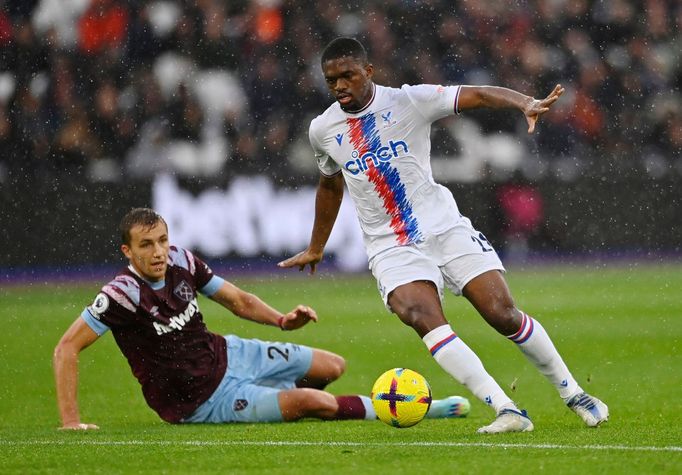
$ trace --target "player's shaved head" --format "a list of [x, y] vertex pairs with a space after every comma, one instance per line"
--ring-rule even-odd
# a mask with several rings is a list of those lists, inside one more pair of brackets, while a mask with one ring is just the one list
[[121, 234], [122, 243], [130, 246], [131, 238], [131, 229], [134, 227], [139, 225], [146, 229], [150, 229], [160, 222], [164, 224], [167, 229], [167, 225], [163, 217], [150, 208], [134, 208], [125, 215], [122, 219], [119, 226], [119, 230]]
[[368, 61], [367, 52], [361, 43], [353, 38], [341, 37], [333, 40], [327, 45], [322, 54], [321, 61], [323, 65], [328, 61], [346, 57], [352, 57], [365, 66]]

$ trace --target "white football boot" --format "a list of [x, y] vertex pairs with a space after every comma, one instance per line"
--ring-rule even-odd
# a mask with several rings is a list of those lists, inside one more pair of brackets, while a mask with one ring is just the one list
[[528, 432], [533, 431], [534, 427], [525, 410], [518, 411], [513, 409], [503, 409], [498, 414], [496, 418], [492, 423], [477, 430], [478, 433], [484, 433], [489, 434], [496, 433], [519, 432]]
[[609, 413], [608, 406], [598, 399], [584, 392], [582, 392], [572, 397], [567, 403], [567, 406], [577, 414], [585, 423], [588, 427], [595, 427], [608, 420]]

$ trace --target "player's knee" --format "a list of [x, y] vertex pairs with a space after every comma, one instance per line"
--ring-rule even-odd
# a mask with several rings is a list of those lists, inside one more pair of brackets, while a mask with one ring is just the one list
[[330, 383], [338, 379], [345, 371], [346, 363], [344, 358], [340, 356], [325, 350], [314, 349], [311, 365], [306, 375], [296, 382], [296, 386], [300, 388], [308, 388], [323, 389]]
[[321, 374], [326, 383], [332, 382], [340, 377], [345, 372], [346, 364], [345, 359], [341, 356], [331, 352], [322, 350], [318, 350], [319, 360], [318, 366], [320, 369], [319, 373]]
[[411, 327], [422, 337], [434, 329], [447, 323], [441, 310], [432, 306], [423, 304], [419, 302], [416, 302], [403, 306], [400, 312], [396, 312], [402, 322]]
[[397, 309], [396, 308], [396, 313], [399, 317], [406, 325], [413, 326], [416, 324], [414, 323], [421, 321], [429, 313], [427, 307], [420, 302], [406, 302]]
[[346, 367], [346, 362], [344, 358], [339, 355], [331, 354], [329, 359], [328, 370], [329, 377], [330, 381], [336, 380], [342, 376], [345, 371]]

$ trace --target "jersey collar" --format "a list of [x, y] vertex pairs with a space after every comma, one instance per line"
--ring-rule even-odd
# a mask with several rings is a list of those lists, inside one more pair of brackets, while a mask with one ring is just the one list
[[149, 281], [143, 278], [135, 269], [132, 265], [129, 265], [128, 268], [129, 270], [146, 283], [154, 290], [159, 290], [165, 287], [165, 279], [155, 282]]

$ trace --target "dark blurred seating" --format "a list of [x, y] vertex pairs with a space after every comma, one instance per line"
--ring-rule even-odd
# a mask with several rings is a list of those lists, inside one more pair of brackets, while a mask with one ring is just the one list
[[[682, 5], [672, 0], [555, 1], [501, 2], [428, 0], [419, 2], [396, 0], [344, 2], [330, 5], [314, 1], [203, 0], [197, 1], [79, 0], [0, 1], [0, 181], [66, 173], [83, 175], [84, 179], [111, 181], [146, 177], [162, 171], [209, 179], [247, 173], [267, 173], [283, 184], [315, 179], [316, 169], [310, 150], [305, 147], [308, 122], [331, 102], [319, 70], [319, 52], [334, 36], [351, 35], [364, 41], [377, 70], [376, 81], [391, 86], [417, 82], [505, 85], [540, 97], [559, 81], [567, 88], [560, 104], [541, 124], [537, 135], [526, 136], [520, 116], [478, 113], [459, 118], [479, 135], [510, 134], [492, 149], [470, 159], [483, 162], [462, 180], [504, 179], [519, 171], [534, 180], [549, 176], [569, 181], [584, 174], [617, 178], [634, 174], [682, 178], [682, 35]], [[434, 128], [434, 134], [458, 142], [447, 122]], [[447, 180], [459, 179], [455, 159]], [[506, 154], [523, 156], [523, 160], [499, 160]], [[447, 147], [456, 158], [467, 151]]]

